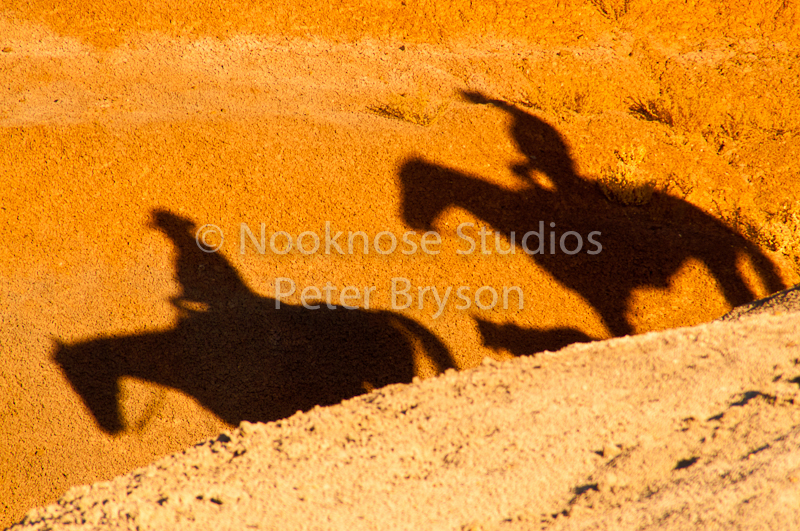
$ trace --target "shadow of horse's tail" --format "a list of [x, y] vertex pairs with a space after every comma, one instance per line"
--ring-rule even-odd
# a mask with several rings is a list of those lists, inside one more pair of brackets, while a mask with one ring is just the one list
[[437, 371], [441, 373], [448, 369], [457, 369], [450, 351], [444, 343], [434, 334], [424, 326], [412, 319], [406, 317], [399, 314], [386, 312], [389, 313], [389, 322], [409, 340], [413, 343], [419, 342], [419, 345], [432, 363]]

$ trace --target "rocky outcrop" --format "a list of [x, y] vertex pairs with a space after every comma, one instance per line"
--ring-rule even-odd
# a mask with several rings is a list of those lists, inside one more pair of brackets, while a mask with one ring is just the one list
[[500, 363], [488, 359], [478, 368], [413, 383], [392, 385], [345, 402], [265, 424], [242, 423], [239, 428], [108, 482], [73, 488], [54, 505], [30, 511], [14, 531], [46, 529], [695, 529], [699, 528], [792, 529], [800, 527], [800, 313], [773, 316], [768, 315], [585, 344]]

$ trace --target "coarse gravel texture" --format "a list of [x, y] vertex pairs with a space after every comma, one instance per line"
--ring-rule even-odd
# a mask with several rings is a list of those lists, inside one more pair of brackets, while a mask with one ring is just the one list
[[800, 311], [800, 285], [795, 287], [781, 291], [772, 295], [735, 308], [719, 319], [724, 321], [731, 320], [737, 320], [754, 315], [766, 313], [775, 314], [796, 312]]
[[113, 480], [72, 489], [54, 505], [32, 510], [14, 529], [426, 529], [796, 529], [800, 524], [800, 315], [759, 316], [734, 323], [716, 323], [585, 344], [500, 363], [489, 359], [477, 368], [409, 384], [392, 385], [334, 406], [319, 408], [268, 424], [247, 424]]

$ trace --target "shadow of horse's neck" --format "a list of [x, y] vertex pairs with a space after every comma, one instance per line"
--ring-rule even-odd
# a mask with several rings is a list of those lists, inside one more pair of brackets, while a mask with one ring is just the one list
[[511, 190], [490, 182], [452, 170], [440, 167], [419, 159], [414, 159], [404, 165], [400, 174], [402, 193], [402, 215], [405, 222], [414, 228], [431, 230], [437, 218], [448, 208], [463, 208], [505, 234], [516, 228], [514, 222], [534, 222], [539, 220], [565, 218], [567, 209], [561, 208], [572, 200], [582, 204], [593, 190], [588, 190], [589, 183], [572, 174], [564, 180], [577, 182], [578, 192], [552, 191], [532, 183], [529, 187], [521, 190]]

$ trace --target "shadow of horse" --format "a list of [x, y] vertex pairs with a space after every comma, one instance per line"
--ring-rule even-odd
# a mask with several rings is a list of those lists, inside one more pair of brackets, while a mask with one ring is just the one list
[[446, 346], [430, 331], [413, 320], [391, 312], [321, 306], [317, 311], [281, 302], [278, 310], [274, 299], [254, 294], [222, 255], [201, 251], [194, 238], [195, 225], [189, 220], [163, 210], [154, 212], [153, 227], [165, 233], [176, 247], [176, 277], [182, 293], [171, 301], [180, 311], [179, 323], [170, 330], [119, 337], [104, 337], [70, 345], [58, 344], [53, 357], [76, 392], [80, 395], [102, 429], [112, 435], [126, 429], [119, 403], [119, 379], [128, 375], [185, 392], [229, 424], [277, 420], [319, 405], [329, 405], [390, 384], [411, 382], [416, 373], [415, 356], [425, 356], [437, 372], [456, 367]]
[[[634, 331], [627, 315], [634, 290], [647, 287], [667, 288], [671, 277], [690, 259], [699, 260], [707, 267], [728, 303], [734, 307], [757, 298], [738, 269], [738, 261], [746, 256], [758, 273], [765, 288], [771, 293], [785, 288], [773, 264], [757, 246], [730, 230], [718, 220], [685, 201], [657, 191], [646, 206], [623, 206], [611, 203], [594, 183], [578, 175], [566, 144], [559, 133], [545, 121], [503, 101], [490, 100], [478, 93], [464, 93], [473, 103], [494, 105], [512, 116], [511, 133], [526, 162], [511, 168], [527, 185], [521, 190], [511, 190], [471, 175], [417, 158], [405, 161], [398, 176], [402, 192], [401, 214], [407, 225], [419, 230], [433, 230], [437, 218], [450, 208], [464, 209], [516, 244], [516, 253], [525, 254], [565, 287], [578, 293], [598, 311], [606, 327], [613, 336], [627, 335]], [[484, 335], [484, 344], [500, 344], [516, 354], [530, 348], [562, 347], [564, 342], [587, 340], [585, 334], [568, 328], [551, 337], [539, 330], [505, 329], [510, 336], [500, 342], [497, 326], [483, 321], [479, 326]], [[542, 172], [551, 180], [553, 187], [540, 186], [529, 176], [532, 171]], [[526, 241], [528, 253], [521, 245], [525, 235], [532, 232]]]

